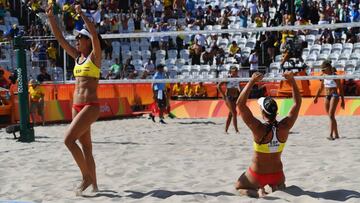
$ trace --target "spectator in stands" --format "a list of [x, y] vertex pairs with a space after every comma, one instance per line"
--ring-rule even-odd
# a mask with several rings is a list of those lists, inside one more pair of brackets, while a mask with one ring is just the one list
[[202, 34], [196, 34], [194, 40], [195, 38], [195, 42], [196, 42], [202, 47], [202, 51], [205, 51], [206, 46], [208, 45], [207, 42], [206, 37]]
[[[239, 17], [240, 19], [240, 27], [245, 28], [249, 27], [248, 26], [248, 13], [246, 9], [243, 9], [240, 13]], [[242, 33], [243, 36], [246, 36], [246, 33]]]
[[214, 50], [215, 55], [214, 58], [215, 56], [215, 61], [217, 66], [223, 65], [225, 60], [225, 52], [222, 48], [216, 47]]
[[55, 64], [51, 64], [51, 71], [52, 69], [51, 73], [52, 71], [51, 77], [52, 81], [64, 81], [64, 73], [63, 68], [58, 66], [54, 63]]
[[206, 49], [205, 53], [204, 51], [202, 55], [203, 63], [206, 64], [212, 65], [213, 63], [214, 58], [214, 54], [211, 49]]
[[131, 65], [131, 61], [132, 59], [130, 58], [128, 59], [127, 59], [125, 64], [124, 65], [124, 78], [130, 79], [134, 79], [136, 76], [136, 72], [135, 67], [132, 63]]
[[237, 64], [243, 64], [244, 60], [244, 57], [242, 53], [241, 55], [241, 49], [237, 49], [239, 50], [235, 53], [234, 57], [236, 65]]
[[38, 48], [39, 48], [37, 44], [34, 41], [31, 45], [30, 49], [31, 57], [32, 67], [34, 67], [38, 66], [39, 59], [38, 54]]
[[[151, 37], [150, 39], [150, 43], [151, 47], [150, 47], [152, 52], [153, 52], [157, 51], [160, 47], [159, 41], [159, 37]], [[154, 23], [152, 27], [151, 29], [150, 27], [150, 31], [151, 33], [154, 32], [159, 32], [159, 28], [157, 24]]]
[[196, 14], [195, 13], [195, 4], [196, 4], [194, 0], [186, 0], [185, 7], [186, 11], [188, 12], [192, 15]]
[[74, 21], [72, 16], [76, 15], [75, 14], [75, 12], [72, 6], [69, 1], [65, 1], [65, 2], [62, 8], [62, 18], [65, 26], [65, 30], [69, 32], [71, 32], [74, 28]]
[[40, 83], [37, 81], [33, 79], [31, 79], [30, 82], [29, 92], [30, 100], [30, 113], [32, 121], [35, 126], [36, 122], [37, 124], [35, 116], [36, 111], [38, 115], [41, 116], [42, 121], [42, 125], [45, 125], [44, 110], [44, 93], [40, 86]]
[[[309, 25], [309, 21], [308, 20], [303, 17], [305, 16], [299, 16], [299, 18], [295, 23], [295, 25]], [[297, 33], [299, 35], [305, 35], [309, 34], [309, 30], [298, 30]]]
[[17, 25], [18, 24], [13, 24], [9, 31], [7, 32], [6, 37], [7, 37], [11, 40], [12, 39], [19, 34], [19, 30], [20, 31]]
[[1, 68], [0, 70], [0, 87], [3, 88], [8, 89], [9, 87], [8, 81], [7, 81], [4, 76], [4, 72]]
[[108, 79], [120, 79], [121, 77], [122, 70], [122, 66], [119, 62], [119, 59], [117, 58], [115, 58], [115, 62], [110, 68], [107, 76], [105, 77]]
[[194, 96], [194, 90], [190, 82], [188, 82], [185, 87], [184, 90], [184, 95], [185, 97], [189, 97], [190, 98]]
[[234, 57], [236, 53], [240, 50], [241, 50], [239, 46], [237, 45], [236, 41], [232, 41], [232, 43], [229, 47], [229, 57]]
[[359, 22], [360, 17], [359, 13], [359, 9], [358, 7], [359, 1], [357, 4], [353, 4], [352, 7], [351, 11], [350, 12], [350, 18], [351, 22]]
[[326, 43], [333, 44], [334, 42], [334, 38], [332, 32], [332, 31], [327, 28], [326, 28], [321, 35], [319, 41], [320, 39], [320, 43], [324, 44]]
[[206, 88], [203, 84], [203, 82], [198, 82], [200, 83], [196, 85], [195, 90], [195, 96], [198, 97], [207, 97], [207, 92]]
[[54, 46], [54, 43], [52, 42], [50, 42], [48, 47], [46, 51], [47, 53], [48, 58], [50, 61], [51, 65], [56, 64], [57, 56], [57, 50]]
[[[164, 113], [166, 109], [167, 105], [167, 101], [166, 96], [167, 98], [166, 91], [166, 87], [164, 83], [153, 83], [152, 86], [153, 93], [153, 97], [157, 107], [159, 110], [159, 115], [160, 121], [158, 121], [162, 124], [166, 124], [166, 122], [164, 120]], [[153, 79], [165, 79], [164, 66], [160, 64], [156, 68], [156, 72], [153, 77]], [[153, 109], [153, 113], [151, 113], [150, 114], [151, 119], [152, 117], [153, 122], [155, 122], [155, 117], [154, 115], [155, 109]]]
[[40, 42], [38, 45], [38, 52], [39, 62], [39, 66], [46, 66], [47, 64], [47, 49], [45, 43], [46, 42]]
[[149, 58], [147, 62], [144, 65], [144, 71], [145, 69], [143, 77], [144, 79], [148, 78], [146, 77], [150, 75], [151, 76], [153, 76], [155, 72], [155, 66], [152, 59]]
[[249, 74], [251, 75], [256, 72], [258, 71], [258, 62], [259, 64], [258, 57], [258, 50], [252, 50], [252, 54], [251, 52], [249, 59], [250, 66], [250, 70]]
[[348, 79], [350, 80], [345, 80], [344, 85], [344, 95], [349, 96], [360, 96], [360, 92], [358, 87], [357, 89], [357, 84], [355, 83], [353, 79]]
[[41, 83], [49, 81], [51, 81], [51, 77], [47, 72], [47, 71], [46, 67], [42, 65], [41, 67], [40, 65], [40, 73], [37, 77], [37, 81]]
[[209, 5], [208, 8], [208, 13], [206, 14], [206, 18], [205, 22], [206, 20], [205, 24], [208, 25], [215, 25], [217, 22], [217, 18], [214, 12], [211, 7], [211, 5]]
[[[163, 3], [159, 0], [155, 0], [154, 4], [155, 16], [157, 18], [161, 18], [163, 11], [164, 13], [164, 8]], [[152, 15], [151, 10], [150, 11], [148, 14], [148, 15]]]
[[254, 22], [256, 15], [257, 14], [259, 10], [258, 6], [256, 2], [256, 0], [251, 0], [250, 4], [249, 2], [248, 4], [248, 8], [250, 13], [251, 21]]
[[[162, 39], [161, 40], [160, 47], [162, 50], [166, 50], [168, 49], [169, 37], [170, 36], [164, 36], [160, 38]], [[160, 24], [160, 32], [166, 32], [170, 29], [168, 29], [168, 25], [167, 23], [164, 23]]]
[[176, 14], [175, 16], [179, 18], [182, 18], [183, 16], [183, 9], [184, 9], [186, 4], [185, 0], [174, 0], [173, 3], [173, 7], [174, 11]]
[[199, 41], [195, 39], [195, 43], [191, 46], [189, 52], [190, 52], [190, 56], [192, 60], [191, 63], [191, 65], [200, 65], [201, 60], [201, 56], [203, 49], [200, 45]]
[[113, 48], [110, 40], [104, 40], [106, 45], [104, 52], [105, 50], [105, 60], [107, 59], [112, 60], [112, 56]]
[[192, 24], [196, 21], [195, 20], [193, 16], [191, 11], [187, 11], [185, 17], [185, 23], [188, 25]]
[[[236, 102], [241, 90], [240, 87], [240, 83], [235, 81], [233, 82], [220, 82], [217, 87], [218, 90], [224, 100], [227, 107], [229, 109], [229, 113], [226, 122], [225, 129], [225, 133], [227, 133], [231, 122], [232, 120], [236, 133], [238, 133], [239, 132], [237, 123], [237, 119]], [[238, 76], [238, 70], [236, 66], [232, 66], [229, 71], [229, 77], [233, 78], [237, 78]], [[225, 93], [222, 87], [225, 83], [226, 84], [226, 88]]]
[[179, 82], [178, 82], [174, 84], [172, 90], [172, 96], [176, 96], [176, 97], [180, 96], [184, 96], [184, 89], [181, 83]]

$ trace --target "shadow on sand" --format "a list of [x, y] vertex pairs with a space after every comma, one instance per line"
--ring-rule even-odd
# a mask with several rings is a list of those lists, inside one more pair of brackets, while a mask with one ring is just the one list
[[299, 187], [293, 185], [288, 187], [283, 191], [291, 195], [296, 196], [300, 196], [305, 195], [309, 196], [313, 198], [317, 198], [329, 200], [340, 201], [345, 201], [352, 198], [356, 198], [360, 200], [360, 193], [356, 191], [343, 189], [329, 191], [321, 192], [305, 191]]
[[117, 194], [118, 192], [111, 190], [100, 190], [100, 191], [93, 195], [82, 195], [82, 197], [89, 198], [103, 197], [114, 198], [119, 198], [123, 197]]
[[186, 125], [193, 124], [198, 124], [213, 125], [221, 125], [211, 121], [192, 121], [190, 122], [178, 122], [178, 124], [182, 124]]
[[150, 196], [162, 199], [165, 199], [174, 195], [184, 196], [185, 195], [194, 195], [198, 194], [203, 195], [216, 197], [221, 196], [235, 196], [235, 194], [221, 191], [221, 192], [210, 193], [204, 192], [194, 192], [182, 191], [178, 191], [158, 190], [153, 190], [149, 192], [144, 193], [135, 191], [128, 190], [124, 192], [132, 193], [126, 196], [127, 197], [128, 197], [136, 199], [140, 199], [147, 196]]

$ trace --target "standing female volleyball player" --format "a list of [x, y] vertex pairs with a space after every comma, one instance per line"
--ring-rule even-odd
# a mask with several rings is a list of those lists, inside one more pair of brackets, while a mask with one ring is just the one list
[[[75, 84], [75, 88], [73, 96], [73, 102], [72, 115], [73, 119], [66, 133], [65, 140], [65, 144], [73, 156], [82, 174], [82, 182], [78, 189], [77, 194], [82, 194], [80, 193], [92, 184], [93, 191], [98, 191], [97, 181], [96, 176], [95, 163], [92, 152], [92, 143], [90, 133], [90, 127], [92, 123], [96, 121], [99, 115], [99, 104], [97, 94], [98, 81], [100, 76], [101, 58], [101, 43], [94, 24], [85, 16], [81, 9], [81, 5], [75, 5], [75, 11], [83, 20], [88, 30], [84, 29], [76, 32], [76, 47], [71, 46], [64, 38], [58, 26], [55, 18], [53, 14], [53, 9], [51, 5], [48, 6], [47, 13], [50, 25], [55, 37], [59, 43], [69, 55], [75, 59], [74, 75], [76, 80]], [[77, 139], [81, 144], [82, 148], [76, 143]]]
[[289, 132], [297, 119], [301, 104], [301, 96], [292, 73], [293, 72], [285, 72], [283, 76], [288, 80], [292, 87], [292, 93], [294, 102], [293, 106], [290, 110], [289, 115], [280, 121], [276, 121], [277, 111], [278, 110], [277, 103], [271, 97], [261, 98], [258, 101], [262, 111], [262, 116], [266, 123], [263, 123], [255, 118], [250, 110], [246, 105], [246, 102], [251, 90], [255, 83], [261, 81], [264, 76], [260, 73], [256, 71], [241, 93], [237, 102], [242, 119], [252, 132], [254, 141], [253, 140], [254, 155], [250, 166], [247, 171], [242, 174], [237, 181], [235, 187], [242, 194], [255, 197], [264, 196], [265, 194], [264, 187], [268, 185], [274, 190], [285, 187], [285, 177], [283, 171], [283, 167], [281, 159], [281, 155], [289, 134]]
[[[237, 116], [236, 105], [236, 101], [239, 96], [241, 90], [240, 89], [240, 83], [238, 82], [233, 81], [229, 82], [223, 82], [219, 83], [218, 87], [218, 90], [222, 96], [225, 101], [226, 105], [229, 109], [229, 113], [226, 122], [225, 129], [225, 133], [227, 133], [231, 122], [232, 120], [236, 133], [238, 133], [239, 132], [237, 124]], [[234, 67], [231, 67], [229, 73], [231, 78], [235, 78], [238, 77], [238, 71], [237, 67], [233, 66]], [[226, 89], [225, 93], [222, 89], [222, 85], [226, 83]]]
[[[330, 119], [330, 134], [328, 138], [330, 140], [338, 139], [339, 135], [337, 126], [337, 122], [335, 118], [335, 113], [339, 100], [339, 95], [341, 98], [341, 106], [343, 109], [345, 108], [344, 95], [342, 86], [339, 80], [325, 79], [321, 81], [321, 85], [317, 92], [316, 96], [313, 103], [317, 103], [318, 99], [318, 98], [324, 87], [325, 87], [326, 94], [325, 101], [325, 109]], [[331, 65], [331, 61], [324, 61], [321, 67], [321, 69], [323, 73], [322, 75], [336, 75], [335, 70]]]

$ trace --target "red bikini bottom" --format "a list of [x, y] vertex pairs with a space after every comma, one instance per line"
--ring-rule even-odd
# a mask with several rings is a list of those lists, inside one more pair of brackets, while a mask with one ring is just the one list
[[78, 113], [86, 106], [100, 106], [99, 102], [88, 102], [84, 103], [74, 104], [73, 103], [72, 108], [76, 110], [75, 111]]
[[249, 167], [248, 171], [251, 176], [254, 177], [259, 184], [260, 187], [263, 187], [267, 185], [274, 186], [276, 186], [280, 184], [283, 179], [284, 175], [283, 171], [278, 172], [274, 173], [264, 174], [260, 174], [255, 172]]

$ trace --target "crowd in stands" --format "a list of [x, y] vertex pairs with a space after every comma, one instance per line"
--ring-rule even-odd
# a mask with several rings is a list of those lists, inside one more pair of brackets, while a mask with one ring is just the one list
[[[231, 65], [249, 69], [249, 73], [241, 76], [247, 76], [262, 67], [277, 67], [276, 73], [280, 73], [282, 66], [276, 65], [281, 61], [282, 55], [286, 50], [287, 38], [295, 36], [308, 43], [301, 55], [303, 61], [311, 66], [318, 61], [330, 58], [334, 63], [342, 58], [342, 48], [339, 53], [334, 51], [335, 45], [339, 44], [343, 47], [349, 43], [353, 44], [351, 53], [347, 53], [349, 59], [353, 52], [360, 53], [360, 46], [355, 49], [359, 42], [359, 29], [354, 27], [347, 29], [287, 30], [276, 32], [206, 34], [168, 36], [145, 38], [117, 39], [106, 40], [107, 48], [105, 48], [102, 66], [102, 79], [115, 79], [150, 78], [154, 73], [155, 66], [159, 64], [165, 64], [170, 78], [183, 77], [201, 77], [205, 78], [226, 77], [228, 69]], [[327, 24], [360, 21], [359, 0], [336, 0], [332, 1], [320, 0], [244, 0], [240, 1], [228, 0], [224, 1], [216, 0], [131, 0], [127, 1], [113, 0], [98, 1], [86, 0], [79, 1], [86, 14], [96, 23], [99, 34], [119, 33], [180, 31], [195, 30], [213, 30], [258, 27], [271, 27], [285, 25], [292, 25]], [[84, 23], [75, 13], [72, 5], [77, 2], [73, 0], [43, 1], [39, 0], [31, 0], [27, 2], [32, 14], [40, 15], [45, 9], [48, 3], [52, 3], [60, 24], [65, 27], [68, 34], [72, 34], [74, 29], [81, 29]], [[29, 51], [33, 67], [46, 66], [53, 77], [53, 68], [58, 67], [56, 74], [60, 72], [63, 61], [56, 42], [52, 41], [40, 41], [29, 44]], [[24, 35], [31, 36], [51, 36], [51, 31], [43, 19], [32, 24], [24, 25]], [[4, 36], [11, 38], [20, 32], [15, 23], [12, 28], [5, 32]], [[325, 53], [321, 48], [330, 46], [330, 50]], [[360, 55], [353, 54], [355, 60], [360, 60]], [[1, 22], [1, 9], [4, 5], [0, 3], [0, 24]], [[60, 76], [51, 80], [61, 80], [64, 76]], [[354, 71], [359, 67], [355, 64]]]

